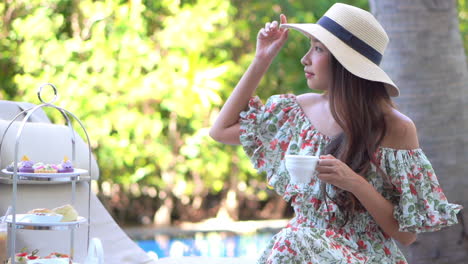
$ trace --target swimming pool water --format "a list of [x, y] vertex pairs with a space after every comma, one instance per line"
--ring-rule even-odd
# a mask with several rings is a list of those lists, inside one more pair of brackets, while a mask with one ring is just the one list
[[272, 233], [262, 233], [234, 235], [223, 232], [212, 232], [204, 233], [200, 232], [190, 236], [185, 235], [183, 236], [172, 237], [162, 234], [155, 234], [154, 239], [136, 240], [137, 244], [146, 252], [155, 252], [159, 258], [168, 257], [195, 256], [222, 257], [257, 257], [263, 250], [274, 234]]

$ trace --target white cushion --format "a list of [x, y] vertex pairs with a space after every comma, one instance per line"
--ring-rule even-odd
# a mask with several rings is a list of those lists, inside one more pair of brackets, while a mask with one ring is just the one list
[[[0, 119], [5, 120], [11, 120], [18, 114], [22, 111], [29, 109], [35, 106], [34, 104], [26, 102], [19, 102], [0, 100]], [[50, 123], [50, 120], [42, 109], [37, 109], [32, 115], [28, 121], [31, 122], [39, 122]], [[16, 120], [21, 120], [25, 115], [23, 115]]]

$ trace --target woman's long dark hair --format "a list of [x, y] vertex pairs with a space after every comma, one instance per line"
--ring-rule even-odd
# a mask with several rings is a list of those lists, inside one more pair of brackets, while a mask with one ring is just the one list
[[[371, 163], [377, 164], [375, 154], [385, 135], [387, 128], [382, 107], [385, 103], [393, 107], [393, 103], [384, 86], [383, 83], [368, 80], [358, 77], [347, 70], [336, 60], [333, 55], [330, 55], [331, 79], [330, 86], [328, 90], [329, 102], [331, 113], [338, 125], [343, 129], [342, 133], [332, 139], [325, 149], [325, 154], [330, 154], [344, 162], [355, 172], [364, 177], [370, 168]], [[352, 193], [336, 188], [336, 195], [331, 198], [325, 190], [325, 184], [322, 182], [322, 192], [326, 201], [327, 197], [336, 203], [341, 212], [345, 214], [345, 221], [343, 226], [352, 218], [356, 210], [362, 209], [362, 206]]]

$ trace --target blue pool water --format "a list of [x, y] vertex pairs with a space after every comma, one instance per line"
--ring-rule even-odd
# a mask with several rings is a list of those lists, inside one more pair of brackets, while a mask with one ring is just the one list
[[209, 232], [205, 233], [199, 232], [189, 236], [170, 237], [167, 235], [160, 235], [156, 234], [153, 239], [139, 240], [135, 240], [144, 251], [156, 253], [159, 258], [168, 257], [195, 256], [222, 257], [257, 257], [263, 250], [274, 234], [272, 233], [262, 233], [235, 235], [223, 232]]

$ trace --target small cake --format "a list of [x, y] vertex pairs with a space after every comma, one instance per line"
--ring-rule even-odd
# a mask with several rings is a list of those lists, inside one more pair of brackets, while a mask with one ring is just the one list
[[34, 171], [33, 167], [34, 163], [34, 162], [29, 159], [26, 155], [24, 155], [19, 165], [19, 172], [29, 173], [33, 173]]
[[[47, 164], [40, 162], [35, 163], [29, 159], [25, 154], [20, 161], [17, 166], [19, 172], [26, 173], [67, 173], [74, 172], [74, 168], [72, 163], [66, 155], [62, 161], [59, 165], [53, 164]], [[6, 168], [6, 170], [13, 173], [14, 167], [14, 162], [10, 163]]]
[[68, 258], [40, 258], [42, 259], [37, 259], [32, 261], [28, 261], [27, 264], [71, 264], [75, 263], [73, 262]]
[[[24, 248], [20, 253], [15, 254], [15, 263], [20, 264], [24, 264], [31, 263], [28, 261], [36, 260], [40, 258], [41, 257], [37, 255], [38, 251], [37, 249], [31, 252], [31, 254], [29, 254], [23, 250], [26, 250], [26, 248]], [[11, 264], [11, 259], [8, 259], [8, 264]]]
[[[21, 160], [17, 165], [19, 172], [28, 173], [34, 173], [34, 169], [33, 168], [34, 162], [29, 159], [28, 156], [24, 155]], [[12, 172], [14, 171], [14, 162], [13, 162], [7, 166], [6, 169], [7, 171]]]
[[[15, 263], [22, 264], [26, 264], [27, 258], [28, 260], [27, 256], [28, 258], [28, 253], [26, 252], [20, 252], [15, 255]], [[11, 259], [10, 258], [8, 262], [9, 264], [11, 263]]]
[[51, 253], [47, 256], [43, 257], [39, 263], [42, 264], [71, 264], [73, 263], [69, 255], [56, 252], [52, 252], [54, 253]]
[[57, 166], [58, 168], [58, 173], [66, 173], [73, 172], [74, 170], [72, 162], [69, 160], [67, 156], [65, 156], [62, 162], [62, 163]]
[[62, 206], [52, 209], [53, 212], [63, 215], [61, 222], [69, 222], [76, 221], [78, 217], [78, 214], [76, 210], [69, 204], [65, 204], [67, 205]]
[[34, 173], [57, 173], [58, 169], [56, 165], [52, 164], [45, 164], [41, 162], [40, 162], [33, 164]]
[[[14, 171], [14, 162], [13, 162], [7, 166], [6, 169], [7, 171], [12, 172]], [[19, 164], [18, 162], [18, 166], [19, 168]]]
[[61, 258], [70, 258], [69, 255], [56, 252], [53, 252], [51, 253], [47, 256], [44, 257], [44, 259]]

